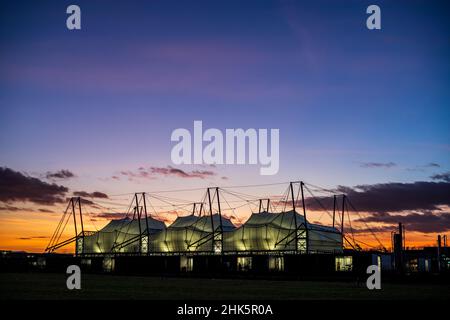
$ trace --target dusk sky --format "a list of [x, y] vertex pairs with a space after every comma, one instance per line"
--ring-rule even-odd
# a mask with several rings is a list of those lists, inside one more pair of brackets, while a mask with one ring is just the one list
[[[1, 1], [0, 9], [0, 168], [0, 249], [42, 251], [61, 216], [67, 198], [77, 191], [105, 193], [105, 206], [127, 206], [132, 192], [273, 183], [301, 180], [327, 188], [348, 187], [365, 218], [380, 234], [386, 246], [390, 246], [389, 231], [403, 217], [412, 245], [434, 244], [436, 234], [450, 231], [450, 36], [449, 1], [231, 1], [90, 1]], [[259, 165], [174, 165], [170, 159], [172, 131], [178, 128], [192, 129], [194, 120], [202, 120], [204, 128], [280, 129], [280, 168], [277, 175], [260, 176]], [[372, 3], [381, 7], [382, 30], [368, 30], [366, 9]], [[66, 9], [72, 3], [81, 7], [81, 30], [67, 30]], [[283, 193], [287, 184], [261, 189], [257, 187], [238, 190], [252, 195], [271, 196]], [[171, 193], [173, 197], [199, 201], [203, 192]], [[45, 198], [30, 188], [37, 187], [54, 193], [58, 200]], [[97, 228], [107, 223], [98, 213], [91, 218]], [[243, 219], [250, 213], [242, 210], [237, 212]], [[68, 189], [54, 190], [52, 183]]]

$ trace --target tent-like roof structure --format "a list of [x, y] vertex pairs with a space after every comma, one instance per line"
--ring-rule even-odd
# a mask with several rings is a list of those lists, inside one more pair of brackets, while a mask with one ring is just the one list
[[[342, 238], [340, 233], [337, 229], [316, 224], [306, 223], [303, 216], [291, 210], [286, 212], [278, 213], [263, 212], [252, 214], [246, 222], [231, 233], [224, 234], [224, 251], [247, 251], [296, 250], [295, 238], [297, 233], [298, 240], [297, 249], [302, 251], [306, 250], [307, 244], [309, 252], [325, 252], [342, 250]], [[305, 238], [308, 233], [308, 243]]]
[[131, 219], [127, 217], [122, 219], [112, 220], [98, 232], [115, 232], [113, 231], [123, 232], [136, 235], [139, 234], [139, 225], [140, 223], [141, 232], [145, 232], [148, 222], [149, 233], [153, 233], [162, 230], [166, 227], [164, 223], [151, 217], [147, 217], [147, 221], [144, 217], [139, 220], [135, 219]]
[[216, 231], [222, 222], [223, 231], [229, 231], [235, 228], [234, 224], [227, 218], [221, 217], [217, 213], [212, 215], [212, 223], [211, 220], [211, 216], [201, 216], [201, 217], [193, 215], [178, 217], [167, 229], [191, 228], [199, 231], [206, 232], [212, 232], [212, 224], [214, 224], [214, 228]]
[[[337, 229], [316, 224], [306, 223], [302, 214], [292, 211], [277, 213], [267, 212], [253, 213], [245, 223], [238, 228], [227, 218], [218, 214], [202, 216], [191, 215], [179, 217], [169, 226], [165, 227], [164, 223], [153, 218], [134, 220], [127, 218], [111, 221], [104, 227], [94, 234], [84, 238], [84, 253], [135, 252], [153, 252], [157, 253], [166, 252], [178, 253], [187, 252], [208, 252], [215, 251], [217, 240], [221, 242], [220, 251], [228, 252], [271, 251], [306, 251], [307, 246], [309, 252], [334, 252], [342, 250], [342, 236]], [[149, 238], [138, 236], [141, 234], [146, 235], [146, 228], [147, 222], [149, 227]], [[145, 250], [141, 244], [145, 241]], [[222, 225], [222, 234], [219, 230]]]
[[[92, 235], [84, 237], [84, 253], [107, 253], [112, 252], [114, 247], [123, 243], [127, 245], [117, 251], [119, 252], [139, 252], [139, 241], [138, 237], [140, 232], [145, 234], [148, 226], [148, 234], [154, 234], [165, 229], [165, 224], [162, 222], [151, 217], [145, 218], [139, 220], [126, 217], [122, 219], [112, 220], [105, 226], [97, 232]], [[136, 242], [132, 240], [136, 238]]]
[[[272, 225], [272, 226], [284, 229], [290, 229], [294, 228], [296, 222], [298, 227], [300, 225], [305, 221], [304, 217], [298, 214], [294, 215], [294, 211], [290, 211], [282, 213], [273, 213], [265, 211], [260, 213], [253, 213], [249, 218], [244, 224], [247, 227], [257, 227], [263, 225]], [[294, 218], [297, 220], [295, 222]]]
[[[220, 224], [224, 232], [230, 232], [236, 228], [228, 218], [222, 217], [218, 214], [214, 214], [211, 216], [201, 216], [201, 217], [193, 215], [179, 217], [169, 226], [164, 230], [150, 237], [150, 250], [156, 252], [180, 252], [203, 251], [209, 251], [213, 250], [213, 236], [215, 233], [220, 231]], [[214, 226], [214, 233], [213, 230], [212, 223]]]

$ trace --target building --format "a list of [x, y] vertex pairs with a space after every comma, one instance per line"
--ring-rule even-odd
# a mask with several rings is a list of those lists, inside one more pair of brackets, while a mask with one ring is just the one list
[[[286, 206], [278, 212], [269, 209], [269, 199], [264, 209], [261, 198], [258, 212], [253, 212], [242, 225], [236, 226], [226, 217], [222, 215], [219, 188], [207, 188], [207, 201], [195, 203], [191, 214], [179, 217], [167, 227], [163, 222], [147, 214], [146, 197], [145, 193], [134, 195], [132, 206], [132, 216], [110, 221], [106, 226], [95, 232], [85, 231], [82, 220], [81, 198], [72, 198], [46, 250], [47, 254], [67, 244], [76, 243], [74, 258], [88, 269], [100, 271], [111, 271], [126, 273], [174, 273], [187, 272], [218, 275], [248, 272], [259, 274], [282, 272], [289, 274], [316, 274], [321, 275], [339, 273], [365, 274], [368, 265], [378, 265], [381, 270], [387, 272], [433, 272], [433, 270], [445, 270], [449, 269], [448, 256], [443, 249], [439, 254], [409, 253], [404, 250], [402, 227], [399, 231], [394, 252], [379, 251], [363, 252], [356, 246], [352, 246], [344, 234], [344, 226], [339, 223], [339, 229], [335, 228], [335, 216], [341, 214], [340, 222], [344, 220], [344, 211], [346, 207], [346, 196], [342, 197], [342, 212], [338, 212], [334, 195], [333, 217], [333, 227], [308, 222], [303, 194], [303, 183], [300, 181], [301, 202], [294, 201], [293, 182], [288, 190], [292, 201], [286, 210]], [[75, 221], [75, 237], [59, 242], [62, 232], [61, 225], [65, 225], [69, 219]], [[47, 255], [47, 268], [58, 260], [52, 255]], [[344, 249], [344, 240], [349, 243], [353, 250]], [[296, 206], [301, 203], [300, 212]], [[289, 199], [285, 197], [285, 205]]]
[[140, 254], [144, 255], [159, 254], [176, 254], [181, 255], [194, 252], [215, 254], [246, 253], [296, 252], [307, 253], [335, 253], [342, 252], [342, 236], [337, 229], [316, 224], [306, 223], [304, 217], [293, 211], [278, 213], [263, 212], [255, 213], [240, 227], [236, 228], [230, 220], [217, 214], [201, 217], [194, 215], [179, 217], [167, 228], [162, 222], [150, 217], [146, 219], [134, 220], [127, 218], [110, 221], [105, 227], [78, 240], [78, 255], [105, 254]]

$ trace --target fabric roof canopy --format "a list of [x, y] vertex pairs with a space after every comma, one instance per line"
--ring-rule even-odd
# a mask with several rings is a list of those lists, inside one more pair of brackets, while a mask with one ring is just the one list
[[[264, 212], [252, 214], [248, 220], [238, 228], [227, 218], [216, 213], [211, 216], [200, 216], [191, 215], [177, 218], [170, 226], [165, 227], [164, 223], [148, 216], [149, 237], [139, 237], [139, 224], [144, 235], [146, 228], [146, 219], [132, 220], [128, 218], [110, 221], [106, 226], [96, 233], [84, 238], [84, 253], [109, 253], [115, 247], [117, 252], [139, 252], [139, 248], [144, 252], [163, 252], [214, 251], [218, 248], [213, 247], [213, 224], [215, 233], [215, 244], [223, 238], [223, 245], [218, 249], [226, 252], [279, 250], [284, 251], [298, 250], [305, 251], [307, 243], [310, 252], [331, 252], [342, 251], [342, 238], [340, 233], [337, 229], [316, 224], [306, 223], [308, 232], [306, 232], [304, 216], [291, 210], [283, 213]], [[218, 233], [222, 221], [223, 236]], [[298, 241], [297, 246], [295, 242], [296, 232]], [[306, 242], [306, 234], [308, 234], [308, 242]], [[142, 241], [146, 242], [144, 247]]]
[[[148, 216], [147, 222], [145, 218], [138, 220], [134, 220], [127, 218], [115, 220], [111, 220], [107, 225], [94, 234], [84, 238], [84, 253], [107, 253], [111, 252], [114, 246], [122, 243], [127, 245], [117, 251], [120, 252], [139, 252], [139, 240], [137, 236], [141, 233], [146, 233], [148, 222], [148, 233], [153, 234], [165, 229], [165, 223]], [[132, 240], [136, 238], [136, 242]]]
[[[224, 234], [224, 251], [257, 251], [280, 250], [296, 250], [295, 238], [297, 232], [298, 241], [297, 250], [306, 250], [306, 235], [305, 220], [303, 216], [298, 213], [291, 210], [287, 212], [279, 213], [262, 212], [252, 214], [248, 220], [241, 226], [232, 232]], [[306, 223], [308, 230], [308, 245], [310, 252], [325, 252], [338, 251], [342, 250], [342, 237], [337, 229], [316, 224]], [[296, 225], [298, 229], [296, 232]]]
[[224, 232], [229, 232], [235, 229], [235, 227], [231, 221], [223, 216], [220, 218], [219, 214], [213, 214], [212, 220], [210, 216], [205, 216], [199, 217], [194, 215], [179, 217], [168, 227], [163, 231], [153, 235], [150, 238], [150, 250], [156, 252], [172, 252], [195, 251], [209, 251], [213, 250], [212, 228], [212, 224], [214, 224], [214, 230], [216, 231], [220, 230], [220, 219], [222, 222], [222, 227]]

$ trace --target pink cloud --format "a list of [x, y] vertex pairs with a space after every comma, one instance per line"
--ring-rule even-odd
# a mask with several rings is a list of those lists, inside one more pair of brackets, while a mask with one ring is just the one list
[[177, 168], [171, 166], [163, 167], [153, 167], [146, 168], [142, 167], [135, 171], [121, 171], [120, 174], [127, 177], [131, 180], [135, 178], [153, 179], [157, 179], [158, 176], [170, 177], [187, 178], [195, 178], [204, 179], [209, 177], [213, 177], [217, 175], [214, 171], [208, 170], [197, 170], [187, 171]]

